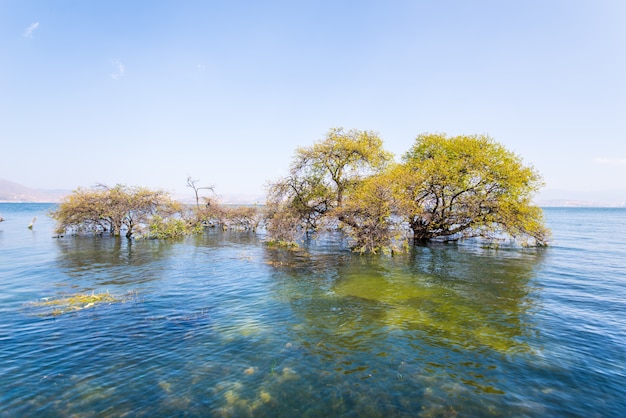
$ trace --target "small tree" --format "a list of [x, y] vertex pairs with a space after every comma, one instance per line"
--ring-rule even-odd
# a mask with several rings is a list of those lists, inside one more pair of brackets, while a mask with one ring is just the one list
[[226, 223], [225, 227], [232, 230], [237, 230], [255, 232], [257, 229], [261, 221], [261, 214], [256, 206], [249, 206], [244, 205], [238, 206], [228, 207], [226, 211]]
[[162, 220], [181, 214], [182, 207], [179, 203], [172, 200], [167, 193], [159, 190], [152, 190], [140, 187], [130, 187], [122, 185], [111, 187], [100, 185], [92, 189], [78, 189], [64, 199], [59, 206], [51, 215], [57, 222], [57, 233], [71, 232], [100, 233], [108, 232], [113, 236], [119, 236], [124, 230], [126, 237], [130, 238], [138, 228], [147, 228], [152, 220], [157, 216]]
[[341, 208], [347, 195], [356, 188], [363, 179], [384, 169], [391, 159], [391, 154], [382, 149], [382, 140], [373, 132], [353, 130], [347, 132], [340, 128], [335, 128], [328, 132], [325, 139], [316, 143], [311, 147], [297, 149], [289, 175], [270, 185], [268, 189], [268, 231], [272, 239], [282, 240], [297, 236], [297, 232], [306, 233], [314, 232], [325, 222], [332, 225], [338, 223], [331, 220], [338, 220], [332, 212]]
[[362, 253], [370, 253], [403, 251], [406, 242], [404, 229], [401, 224], [401, 219], [397, 216], [398, 210], [398, 204], [394, 195], [394, 185], [389, 175], [389, 173], [373, 176], [363, 181], [359, 185], [350, 195], [346, 202], [338, 211], [337, 216], [341, 220], [343, 228], [353, 242], [352, 249]]
[[187, 187], [191, 187], [194, 191], [196, 203], [196, 209], [198, 210], [200, 209], [199, 200], [199, 190], [210, 190], [214, 193], [214, 186], [211, 186], [199, 187], [195, 184], [200, 180], [196, 179], [193, 179], [190, 175], [187, 179]]
[[51, 213], [51, 217], [57, 221], [56, 233], [63, 233], [69, 230], [78, 233], [85, 232], [98, 233], [109, 232], [113, 235], [119, 235], [119, 229], [114, 231], [114, 224], [111, 219], [107, 216], [106, 199], [105, 191], [99, 188], [89, 189], [79, 188], [63, 199], [57, 209]]
[[265, 207], [266, 208], [265, 225], [267, 231], [271, 242], [277, 243], [281, 245], [290, 245], [295, 243], [304, 233], [307, 229], [307, 223], [303, 224], [303, 218], [301, 213], [291, 205], [289, 200], [286, 200], [280, 192], [281, 188], [276, 189], [276, 185], [270, 188], [267, 201]]
[[255, 206], [229, 206], [221, 204], [217, 199], [208, 198], [204, 198], [205, 204], [194, 212], [195, 223], [205, 226], [220, 227], [225, 230], [227, 229], [249, 231], [256, 231], [262, 220], [262, 212]]

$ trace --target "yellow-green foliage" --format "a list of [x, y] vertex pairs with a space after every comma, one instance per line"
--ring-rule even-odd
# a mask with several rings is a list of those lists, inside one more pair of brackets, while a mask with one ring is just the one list
[[189, 235], [200, 233], [204, 230], [200, 224], [194, 224], [180, 218], [169, 218], [165, 219], [159, 216], [154, 216], [151, 220], [148, 233], [143, 237], [150, 239], [165, 239], [180, 238]]
[[312, 147], [298, 148], [288, 175], [269, 186], [267, 205], [268, 210], [267, 229], [271, 239], [278, 241], [292, 241], [302, 234], [315, 233], [320, 227], [325, 226], [324, 221], [335, 216], [332, 211], [341, 208], [348, 194], [365, 178], [384, 169], [391, 160], [393, 155], [383, 149], [381, 140], [376, 133], [356, 130], [345, 131], [341, 128], [330, 129], [324, 139], [315, 143]]
[[531, 167], [524, 165], [521, 158], [489, 137], [482, 135], [448, 137], [443, 134], [424, 134], [419, 136], [411, 149], [405, 154], [402, 165], [396, 168], [396, 196], [401, 203], [402, 214], [409, 223], [416, 239], [421, 240], [443, 237], [462, 236], [480, 236], [489, 237], [504, 233], [514, 237], [531, 238], [542, 246], [549, 237], [549, 232], [543, 225], [542, 211], [531, 203], [532, 196], [542, 185], [541, 176]]
[[75, 294], [57, 298], [44, 298], [37, 302], [30, 303], [31, 306], [44, 309], [43, 316], [57, 316], [66, 313], [78, 311], [95, 307], [99, 305], [122, 302], [127, 299], [121, 297], [112, 295], [109, 293], [98, 293], [93, 292], [90, 294]]
[[296, 242], [290, 241], [278, 240], [272, 239], [274, 240], [270, 240], [266, 241], [266, 245], [270, 247], [284, 248], [289, 249], [299, 249], [300, 247]]
[[142, 187], [132, 187], [121, 185], [110, 187], [101, 185], [91, 189], [78, 189], [64, 199], [55, 211], [50, 214], [57, 222], [57, 233], [74, 232], [96, 233], [97, 234], [106, 232], [117, 237], [124, 230], [127, 237], [131, 237], [137, 228], [142, 228], [149, 224], [154, 215], [166, 218], [179, 214], [182, 209], [180, 203], [173, 201], [166, 192], [158, 190], [152, 190]]
[[336, 211], [338, 218], [342, 223], [343, 229], [351, 238], [353, 250], [362, 253], [395, 252], [404, 251], [403, 242], [403, 230], [395, 216], [397, 204], [393, 195], [393, 185], [386, 176], [380, 175], [371, 177], [361, 182], [348, 196], [343, 206]]
[[200, 223], [206, 226], [220, 227], [225, 230], [256, 231], [262, 220], [262, 212], [257, 206], [239, 205], [228, 206], [220, 203], [214, 199], [205, 199], [205, 204], [201, 207], [198, 206], [194, 211], [194, 218], [196, 223]]
[[365, 177], [383, 170], [392, 158], [392, 154], [384, 150], [383, 142], [375, 132], [352, 130], [346, 132], [341, 128], [334, 128], [328, 132], [325, 139], [308, 148], [297, 148], [296, 156], [291, 168], [291, 175], [311, 177], [320, 180], [313, 183], [322, 185], [327, 198], [333, 205], [341, 206], [344, 194], [360, 180]]
[[308, 148], [297, 148], [289, 175], [270, 185], [267, 204], [268, 210], [267, 229], [271, 240], [290, 241], [305, 233], [315, 232], [323, 227], [338, 228], [348, 233], [356, 250], [362, 252], [390, 251], [410, 234], [416, 242], [437, 239], [453, 240], [470, 237], [496, 238], [511, 237], [525, 244], [545, 245], [550, 233], [545, 227], [541, 209], [532, 205], [532, 197], [542, 185], [541, 176], [531, 167], [525, 166], [520, 158], [486, 135], [448, 137], [444, 134], [424, 134], [419, 136], [400, 164], [392, 164], [390, 154], [383, 150], [381, 138], [370, 132], [332, 129], [325, 139]]

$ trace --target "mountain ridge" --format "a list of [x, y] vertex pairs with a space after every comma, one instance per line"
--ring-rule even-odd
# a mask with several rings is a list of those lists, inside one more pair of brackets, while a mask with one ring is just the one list
[[72, 192], [68, 190], [49, 190], [35, 189], [10, 181], [4, 179], [0, 179], [0, 202], [15, 202], [38, 203], [57, 203], [65, 196]]
[[[558, 190], [548, 190], [540, 194], [535, 200], [535, 204], [541, 207], [626, 207], [626, 202], [617, 199], [605, 200], [592, 193], [576, 193]], [[64, 196], [71, 194], [72, 190], [55, 190], [35, 189], [4, 179], [0, 179], [0, 202], [31, 203], [59, 203]], [[216, 197], [224, 204], [258, 204], [264, 201], [264, 196], [258, 195], [229, 194]], [[174, 193], [171, 197], [182, 202], [191, 204], [195, 202], [192, 196], [179, 193]], [[616, 197], [620, 193], [614, 193]]]
[[[72, 193], [72, 190], [53, 190], [35, 189], [4, 179], [0, 179], [0, 202], [5, 203], [59, 203], [63, 197]], [[215, 196], [221, 203], [228, 204], [257, 204], [264, 201], [264, 196], [260, 195], [230, 194], [222, 196]], [[180, 193], [172, 193], [172, 198], [181, 202], [191, 204], [196, 202], [193, 196]]]

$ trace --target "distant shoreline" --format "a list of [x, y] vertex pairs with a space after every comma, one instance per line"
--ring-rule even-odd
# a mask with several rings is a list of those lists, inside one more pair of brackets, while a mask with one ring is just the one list
[[[577, 193], [570, 191], [552, 190], [539, 194], [534, 201], [534, 204], [542, 208], [553, 207], [626, 208], [626, 201], [617, 201], [617, 199], [624, 196], [623, 191], [617, 191], [603, 196]], [[47, 190], [35, 189], [0, 178], [0, 203], [59, 203], [65, 197], [71, 194], [72, 190], [61, 189]], [[233, 193], [218, 196], [222, 204], [247, 205], [262, 204], [266, 201], [264, 194], [249, 194]], [[172, 198], [182, 203], [194, 203], [193, 196], [179, 193], [171, 193]]]
[[[541, 202], [536, 205], [542, 209], [545, 208], [576, 208], [619, 209], [626, 209], [626, 203], [620, 204], [599, 203], [593, 202], [585, 202], [565, 201], [563, 202]], [[0, 200], [0, 204], [59, 204], [61, 201], [46, 201], [24, 200]], [[228, 203], [228, 202], [224, 205], [263, 205], [263, 203], [255, 202], [246, 202]], [[196, 205], [192, 202], [180, 201], [181, 203], [189, 205]]]
[[595, 202], [568, 200], [560, 200], [556, 201], [543, 201], [536, 203], [538, 207], [545, 208], [555, 207], [562, 208], [626, 208], [626, 203], [617, 203]]

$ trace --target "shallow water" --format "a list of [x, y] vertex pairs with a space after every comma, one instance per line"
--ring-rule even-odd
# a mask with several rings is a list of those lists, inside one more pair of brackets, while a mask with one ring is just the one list
[[[331, 240], [310, 245], [297, 253], [265, 247], [259, 235], [211, 232], [177, 242], [133, 241], [93, 237], [52, 238], [53, 222], [45, 216], [49, 204], [0, 204], [0, 274], [0, 416], [355, 416], [620, 416], [626, 408], [626, 241], [626, 209], [545, 209], [555, 242], [549, 249], [483, 249], [473, 244], [417, 246], [410, 254], [395, 257], [355, 255]], [[61, 313], [40, 303], [68, 295], [109, 292], [119, 300]], [[32, 231], [26, 228], [35, 214], [38, 219]]]

